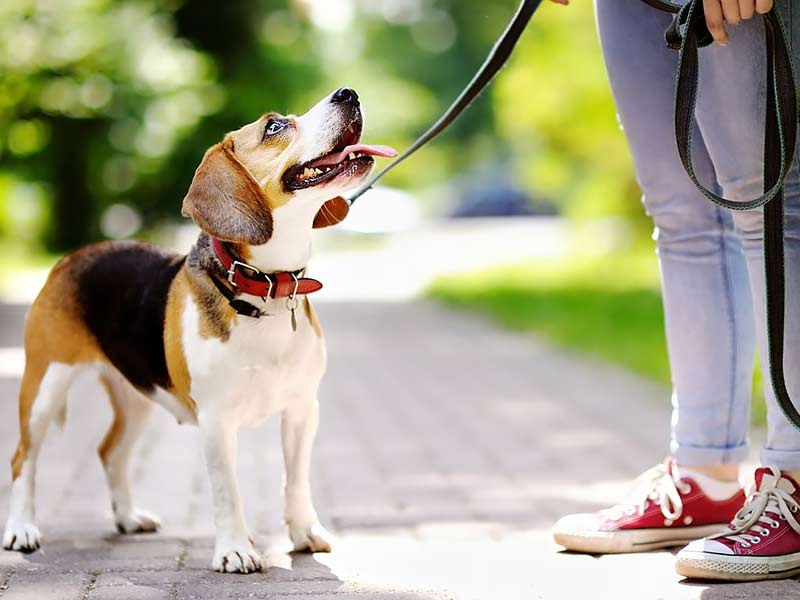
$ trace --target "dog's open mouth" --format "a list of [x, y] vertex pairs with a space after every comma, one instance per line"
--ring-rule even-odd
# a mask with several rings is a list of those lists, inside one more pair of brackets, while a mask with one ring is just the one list
[[306, 163], [297, 165], [287, 170], [283, 177], [285, 188], [292, 190], [296, 190], [308, 188], [326, 183], [342, 176], [347, 178], [369, 172], [374, 162], [374, 156], [390, 158], [396, 156], [396, 151], [392, 147], [381, 145], [369, 145], [359, 143], [361, 132], [360, 124], [356, 122], [352, 124], [347, 128], [337, 144], [329, 153]]

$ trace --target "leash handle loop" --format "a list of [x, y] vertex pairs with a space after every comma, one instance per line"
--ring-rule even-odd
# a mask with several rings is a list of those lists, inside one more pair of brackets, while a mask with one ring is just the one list
[[[745, 201], [736, 201], [727, 199], [706, 188], [699, 180], [693, 167], [692, 150], [692, 139], [695, 111], [697, 100], [699, 63], [698, 50], [701, 41], [698, 37], [698, 27], [686, 24], [697, 23], [695, 14], [702, 15], [702, 0], [693, 0], [678, 13], [677, 21], [685, 14], [680, 47], [675, 95], [675, 130], [679, 156], [688, 175], [697, 188], [706, 198], [723, 207], [733, 210], [751, 210], [765, 205], [780, 193], [792, 164], [797, 132], [797, 103], [791, 58], [780, 19], [774, 9], [765, 16], [767, 55], [767, 112], [773, 111], [776, 118], [765, 124], [765, 165], [773, 161], [779, 166], [779, 170], [765, 169], [764, 193], [757, 198]], [[766, 143], [772, 127], [777, 129], [777, 137]], [[668, 31], [673, 31], [674, 23]]]
[[786, 31], [775, 9], [764, 15], [765, 22], [767, 99], [764, 140], [764, 176], [763, 195], [747, 201], [733, 201], [720, 196], [704, 187], [697, 177], [692, 163], [692, 132], [697, 98], [699, 61], [697, 49], [710, 40], [702, 10], [702, 0], [692, 0], [682, 6], [661, 0], [641, 0], [649, 5], [677, 15], [665, 36], [669, 46], [679, 51], [675, 91], [675, 130], [679, 156], [688, 175], [699, 191], [712, 202], [732, 210], [750, 210], [763, 207], [764, 219], [764, 258], [766, 289], [768, 347], [770, 379], [777, 402], [787, 419], [796, 429], [800, 430], [800, 412], [792, 401], [786, 385], [784, 365], [785, 315], [784, 196], [785, 181], [794, 160], [798, 122], [798, 97], [794, 69]]

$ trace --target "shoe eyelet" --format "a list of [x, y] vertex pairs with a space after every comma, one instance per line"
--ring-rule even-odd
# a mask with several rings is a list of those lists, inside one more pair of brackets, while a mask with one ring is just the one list
[[756, 537], [753, 538], [752, 541], [753, 544], [757, 544], [761, 542], [762, 541], [761, 538], [756, 536]]
[[770, 524], [770, 525], [773, 529], [777, 529], [780, 528], [780, 523], [779, 523], [776, 521]]
[[764, 537], [768, 537], [770, 533], [770, 530], [765, 528], [763, 528], [760, 532], [760, 534]]
[[796, 506], [792, 506], [791, 508], [791, 512], [793, 513], [797, 513], [798, 511], [798, 507]]
[[750, 543], [746, 542], [740, 542], [740, 545], [745, 548], [749, 548], [751, 545]]

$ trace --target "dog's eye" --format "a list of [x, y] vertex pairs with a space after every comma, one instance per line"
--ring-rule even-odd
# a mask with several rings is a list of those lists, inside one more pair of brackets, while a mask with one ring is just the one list
[[270, 119], [267, 123], [265, 127], [264, 134], [264, 138], [274, 135], [284, 130], [288, 123], [284, 120], [274, 120]]

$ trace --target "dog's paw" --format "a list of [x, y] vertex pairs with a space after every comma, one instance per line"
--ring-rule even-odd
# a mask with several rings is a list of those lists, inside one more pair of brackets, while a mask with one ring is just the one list
[[117, 531], [121, 534], [147, 533], [156, 532], [160, 527], [160, 522], [157, 517], [145, 511], [136, 509], [133, 509], [126, 513], [116, 515], [116, 525]]
[[333, 536], [318, 522], [310, 525], [300, 526], [295, 526], [289, 523], [289, 534], [295, 551], [326, 552], [331, 552], [333, 541]]
[[3, 538], [3, 548], [6, 550], [28, 553], [38, 550], [41, 546], [41, 535], [39, 530], [33, 523], [27, 522], [9, 521], [6, 526], [5, 532]]
[[256, 572], [261, 570], [263, 565], [261, 556], [255, 549], [251, 541], [244, 544], [232, 544], [216, 549], [212, 563], [212, 568], [217, 571], [225, 573], [240, 573], [244, 574]]

